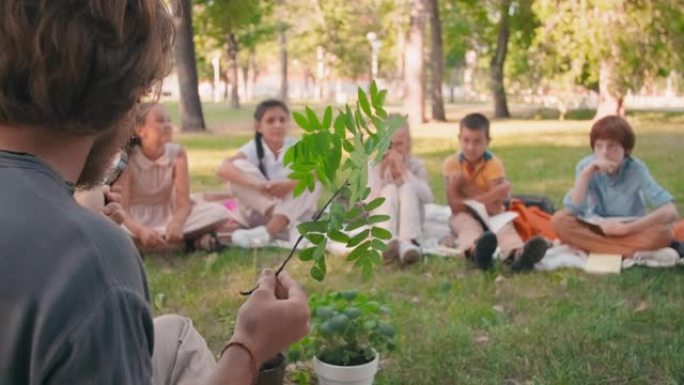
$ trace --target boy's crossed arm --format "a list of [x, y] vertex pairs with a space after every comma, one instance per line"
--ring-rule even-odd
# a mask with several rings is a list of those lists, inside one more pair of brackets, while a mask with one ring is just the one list
[[446, 191], [448, 203], [453, 214], [466, 211], [464, 200], [475, 200], [484, 204], [489, 214], [496, 214], [502, 211], [504, 201], [509, 197], [511, 189], [511, 183], [503, 177], [490, 181], [490, 188], [485, 191], [470, 183], [466, 177], [460, 172], [453, 172], [447, 178], [447, 187]]

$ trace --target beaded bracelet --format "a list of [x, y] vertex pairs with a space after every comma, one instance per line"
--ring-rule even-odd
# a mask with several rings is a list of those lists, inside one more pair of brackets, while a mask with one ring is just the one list
[[258, 369], [256, 365], [256, 361], [255, 356], [251, 349], [245, 344], [241, 342], [237, 341], [231, 341], [226, 344], [220, 352], [219, 357], [223, 356], [226, 350], [233, 346], [240, 348], [248, 354], [250, 360], [250, 364], [252, 375], [253, 373], [252, 380], [251, 384], [256, 384], [258, 379]]

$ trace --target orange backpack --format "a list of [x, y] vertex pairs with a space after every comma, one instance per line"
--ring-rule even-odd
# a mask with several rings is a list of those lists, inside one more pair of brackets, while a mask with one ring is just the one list
[[538, 207], [534, 206], [527, 206], [520, 200], [516, 199], [512, 199], [508, 210], [518, 213], [518, 217], [515, 218], [513, 222], [516, 230], [524, 242], [535, 236], [542, 236], [550, 241], [559, 238], [551, 226], [551, 215], [543, 211]]

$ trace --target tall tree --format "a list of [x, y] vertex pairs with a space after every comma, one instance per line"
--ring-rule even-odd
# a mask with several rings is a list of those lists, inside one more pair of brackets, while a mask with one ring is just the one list
[[647, 79], [656, 76], [667, 76], [671, 71], [684, 69], [684, 59], [680, 53], [684, 48], [684, 12], [679, 1], [665, 0], [633, 1], [629, 0], [592, 0], [565, 2], [549, 0], [537, 0], [535, 11], [543, 22], [538, 33], [537, 49], [540, 53], [539, 67], [551, 82], [563, 81], [582, 85], [599, 92], [599, 103], [596, 118], [611, 114], [625, 114], [624, 98], [628, 91], [639, 91]]
[[279, 48], [280, 70], [280, 97], [283, 101], [288, 99], [288, 57], [287, 42], [286, 27], [284, 23], [279, 26], [278, 37]]
[[429, 0], [431, 35], [431, 83], [432, 119], [438, 121], [446, 121], [442, 88], [444, 76], [444, 63], [443, 40], [439, 4], [438, 0]]
[[[520, 79], [531, 77], [533, 73], [527, 65], [530, 57], [529, 48], [534, 40], [536, 29], [539, 24], [532, 9], [533, 0], [442, 0], [442, 24], [444, 28], [446, 62], [450, 73], [475, 75], [474, 91], [491, 93], [496, 116], [508, 116], [506, 85], [512, 77], [518, 84]], [[515, 59], [515, 63], [511, 63], [511, 59]]]
[[266, 23], [262, 23], [262, 18], [272, 10], [270, 1], [262, 0], [238, 1], [234, 0], [196, 0], [202, 6], [202, 13], [198, 17], [200, 21], [205, 27], [207, 35], [211, 36], [218, 46], [225, 46], [227, 55], [228, 65], [227, 79], [230, 84], [230, 91], [231, 107], [240, 108], [239, 93], [239, 60], [238, 55], [241, 49], [245, 48], [248, 52], [255, 47], [258, 42], [266, 36], [270, 36], [272, 28]]
[[174, 7], [173, 19], [176, 30], [175, 55], [175, 61], [179, 84], [180, 96], [181, 131], [204, 131], [206, 128], [203, 115], [202, 107], [198, 90], [198, 77], [197, 73], [195, 49], [193, 37], [192, 14], [192, 4], [191, 0], [174, 0]]
[[410, 14], [408, 35], [405, 53], [405, 86], [406, 90], [404, 100], [404, 106], [405, 110], [408, 114], [409, 123], [412, 127], [416, 127], [425, 121], [425, 108], [424, 63], [425, 18], [426, 4], [426, 0], [412, 0]]
[[509, 24], [511, 0], [500, 0], [498, 31], [495, 50], [490, 62], [491, 89], [494, 102], [494, 116], [498, 118], [510, 118], [510, 113], [508, 108], [504, 82], [504, 66], [507, 54], [510, 34], [510, 29]]
[[277, 21], [279, 49], [280, 69], [280, 98], [283, 100], [287, 100], [289, 95], [288, 84], [288, 60], [287, 37], [288, 24], [283, 20], [285, 19], [284, 15], [285, 9], [284, 10], [285, 0], [278, 0], [278, 10], [276, 13], [278, 20]]
[[[306, 63], [315, 63], [320, 56], [322, 60], [321, 67], [325, 68], [325, 78], [352, 79], [357, 80], [371, 72], [371, 47], [367, 38], [368, 32], [375, 32], [382, 44], [379, 55], [380, 61], [380, 78], [389, 73], [394, 64], [390, 58], [395, 37], [394, 21], [391, 17], [395, 12], [394, 0], [358, 0], [353, 2], [346, 0], [287, 0], [285, 6], [287, 15], [285, 19], [289, 26], [287, 37], [296, 44], [288, 46], [290, 56]], [[317, 86], [326, 86], [320, 84], [323, 79], [317, 78]]]

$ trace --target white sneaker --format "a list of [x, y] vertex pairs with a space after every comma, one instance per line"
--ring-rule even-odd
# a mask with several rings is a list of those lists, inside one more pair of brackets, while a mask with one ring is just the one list
[[243, 248], [255, 248], [267, 246], [270, 242], [271, 238], [265, 226], [260, 226], [250, 229], [239, 229], [234, 231], [231, 235], [231, 240], [233, 245]]
[[399, 251], [400, 259], [401, 263], [406, 264], [411, 264], [417, 262], [421, 259], [422, 255], [419, 247], [414, 244], [410, 241], [401, 241], [399, 247]]
[[641, 251], [635, 252], [632, 258], [635, 264], [644, 265], [651, 267], [671, 267], [676, 265], [680, 258], [677, 251], [670, 247], [666, 247], [657, 250], [647, 251]]

